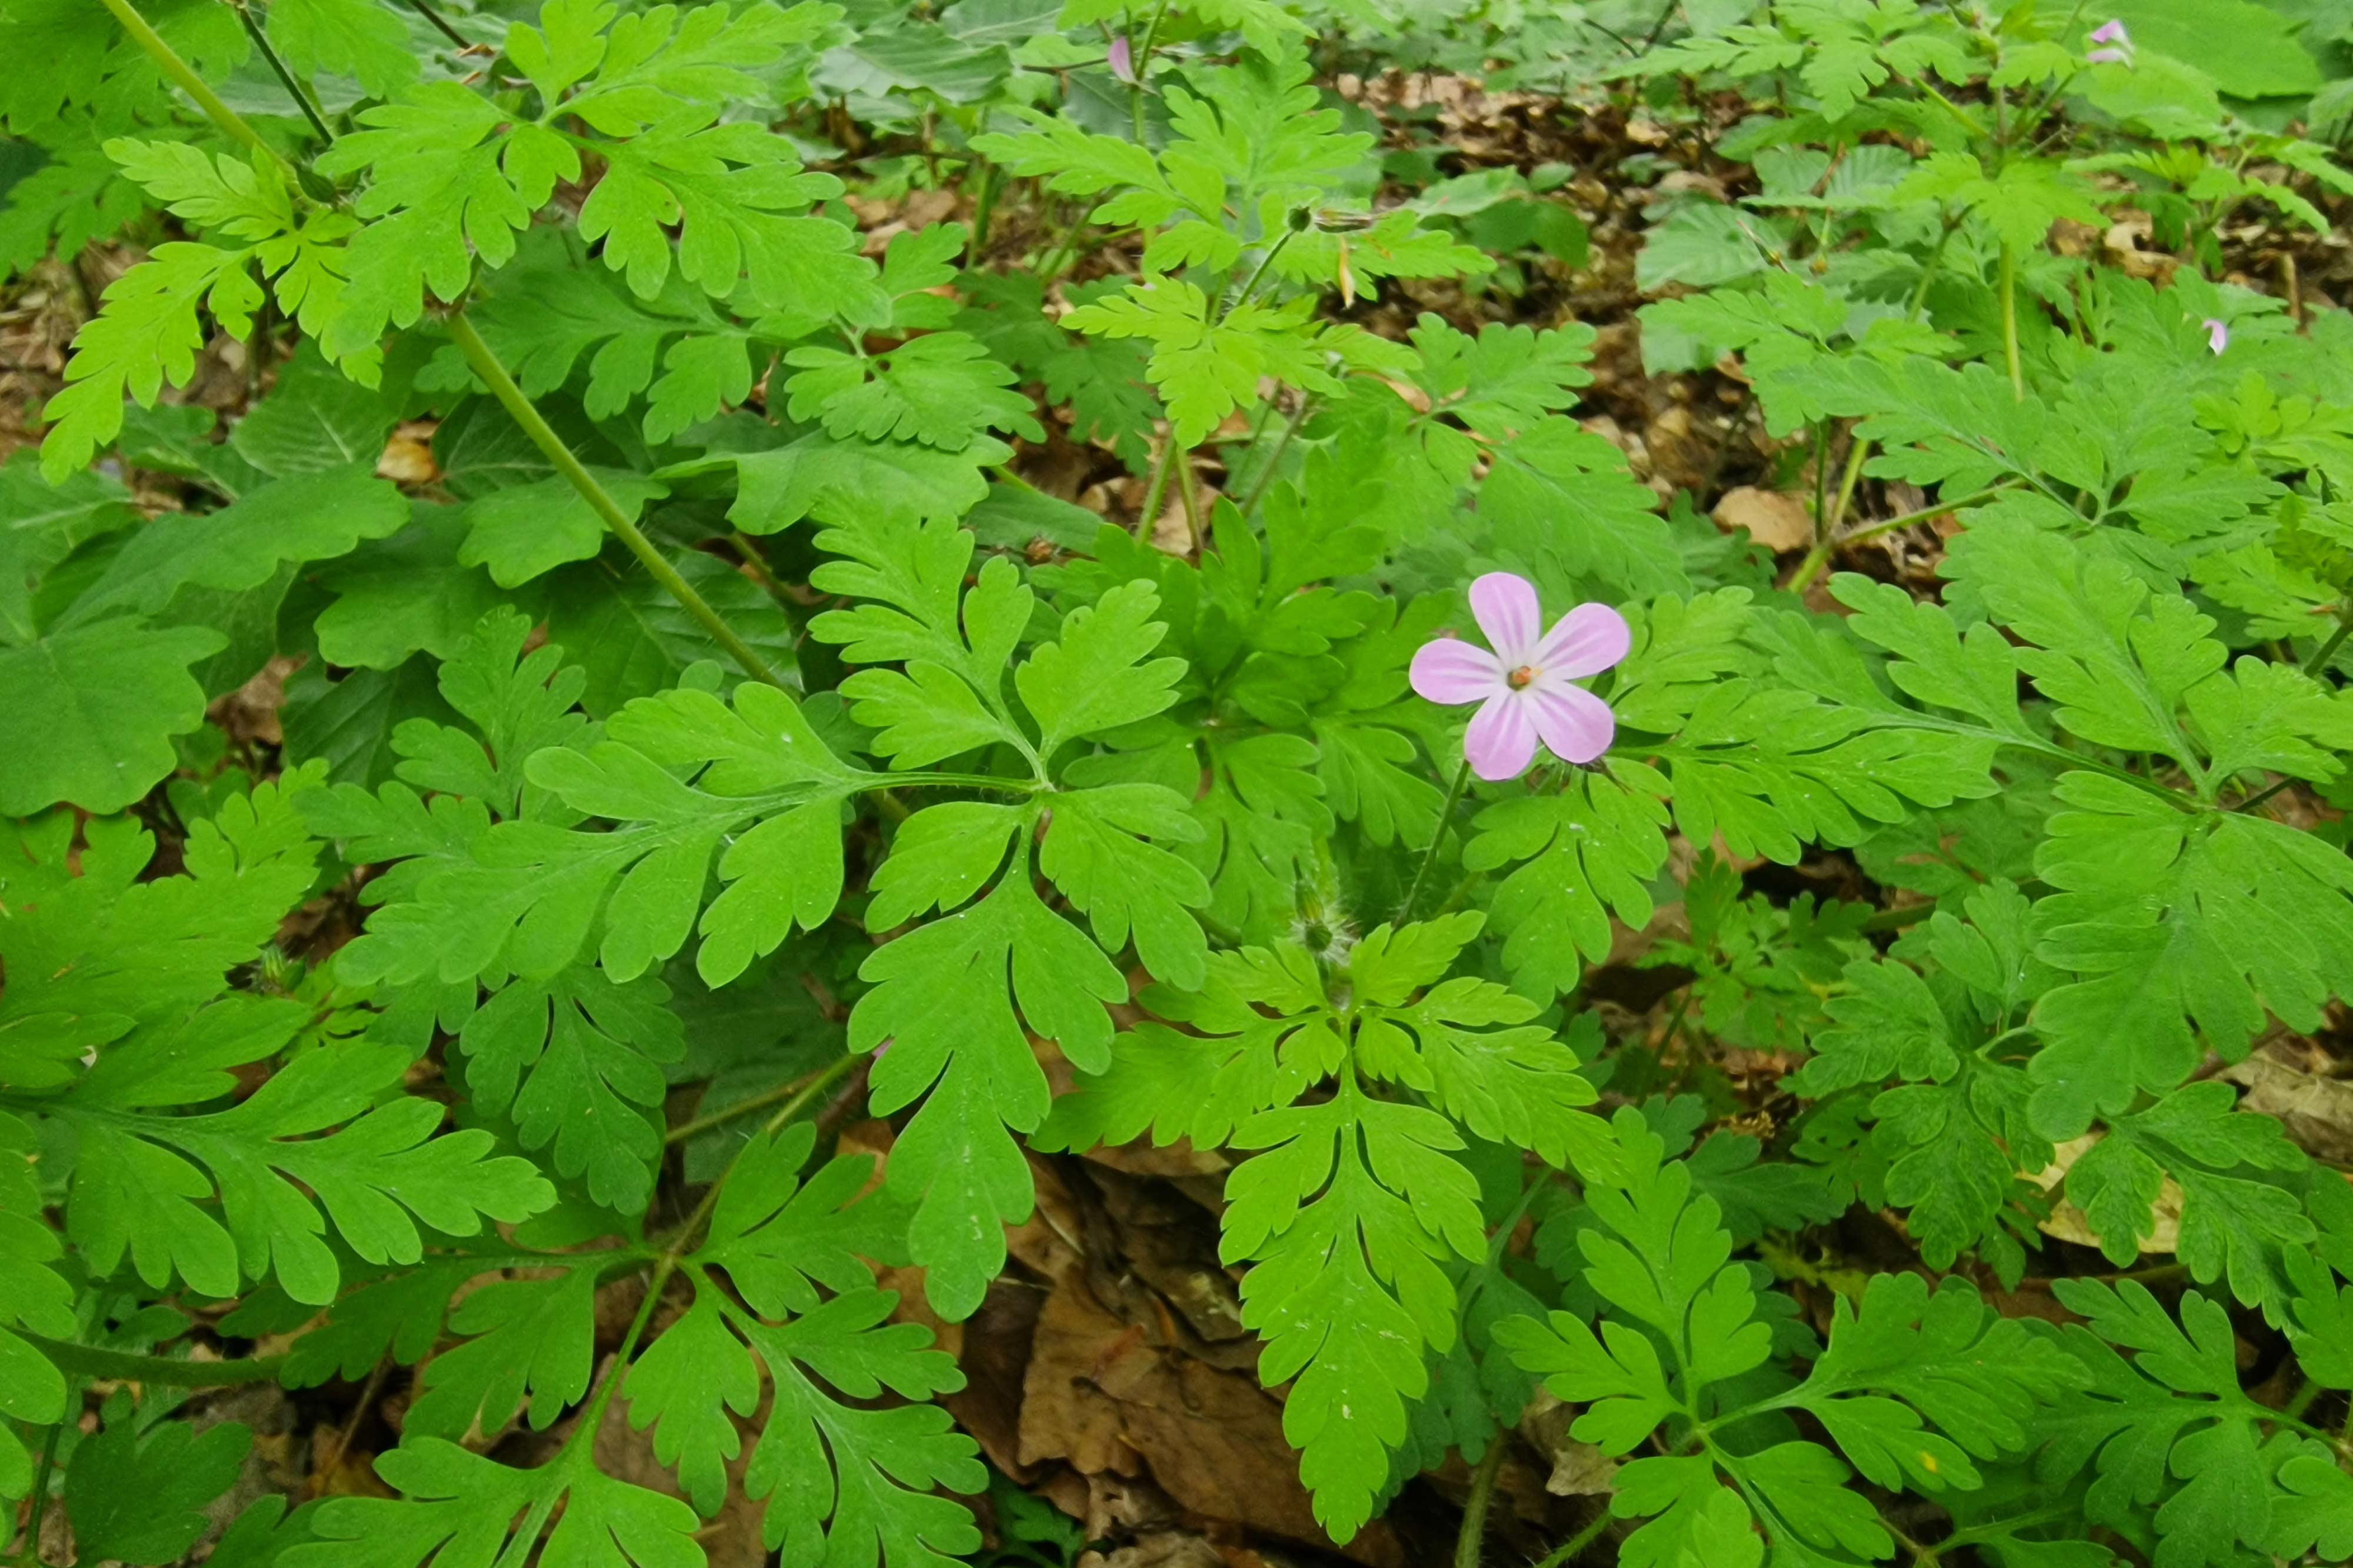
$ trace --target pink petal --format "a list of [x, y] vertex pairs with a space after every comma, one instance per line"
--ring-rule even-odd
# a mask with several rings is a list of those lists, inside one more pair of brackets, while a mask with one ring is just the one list
[[1505, 668], [1525, 664], [1541, 634], [1540, 605], [1535, 586], [1525, 578], [1507, 573], [1489, 573], [1474, 580], [1469, 591], [1470, 605], [1480, 628]]
[[1521, 693], [1506, 691], [1491, 697], [1471, 720], [1464, 739], [1465, 756], [1475, 774], [1482, 780], [1497, 782], [1514, 778], [1525, 773], [1533, 760], [1538, 735], [1529, 712], [1530, 704]]
[[2093, 42], [2105, 45], [2115, 44], [2129, 45], [2129, 35], [2122, 20], [2113, 18], [2091, 33], [2090, 37]]
[[1113, 75], [1122, 82], [1134, 84], [1136, 80], [1132, 61], [1132, 47], [1127, 37], [1123, 37], [1113, 39], [1109, 47], [1107, 62]]
[[1528, 695], [1534, 726], [1547, 750], [1567, 763], [1582, 764], [1600, 757], [1614, 740], [1614, 715], [1606, 702], [1581, 688], [1561, 685], [1530, 688]]
[[1459, 704], [1482, 700], [1506, 689], [1503, 667], [1493, 654], [1462, 640], [1448, 637], [1430, 641], [1416, 652], [1409, 674], [1413, 689], [1426, 700], [1440, 704]]
[[1589, 603], [1577, 606], [1558, 620], [1530, 656], [1529, 662], [1546, 672], [1575, 679], [1588, 678], [1615, 666], [1626, 658], [1630, 647], [1630, 629], [1620, 612], [1603, 604]]
[[2210, 351], [2218, 356], [2224, 353], [2230, 343], [2230, 333], [2226, 323], [2218, 319], [2208, 318], [2201, 322], [2207, 331]]
[[2090, 51], [2085, 57], [2087, 63], [2129, 65], [2131, 57], [2125, 49], [2115, 47], [2104, 47]]

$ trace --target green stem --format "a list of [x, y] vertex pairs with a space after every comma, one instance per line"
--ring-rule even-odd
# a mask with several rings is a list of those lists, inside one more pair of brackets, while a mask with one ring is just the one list
[[1400, 907], [1399, 924], [1410, 921], [1416, 903], [1442, 844], [1450, 821], [1467, 784], [1472, 770], [1467, 753], [1448, 791], [1434, 827], [1432, 839], [1419, 865]]
[[2339, 625], [2331, 636], [2318, 647], [2303, 666], [2303, 673], [2317, 679], [2328, 667], [2335, 655], [2353, 633], [2353, 614], [2340, 618]]
[[472, 47], [470, 42], [427, 0], [408, 0], [413, 7], [448, 39], [461, 49]]
[[1486, 1523], [1506, 1447], [1506, 1434], [1499, 1430], [1492, 1436], [1489, 1450], [1473, 1474], [1472, 1489], [1465, 1504], [1454, 1555], [1454, 1568], [1481, 1568]]
[[41, 1532], [45, 1519], [51, 1479], [55, 1469], [57, 1452], [62, 1436], [62, 1422], [50, 1425], [45, 1434], [30, 1500], [23, 1561], [36, 1568], [42, 1568]]
[[974, 222], [966, 250], [966, 266], [979, 267], [984, 259], [998, 186], [1003, 177], [1001, 171], [992, 163], [982, 163], [976, 200]]
[[752, 679], [788, 690], [758, 654], [724, 621], [650, 542], [543, 417], [459, 309], [447, 316], [444, 325], [474, 372], [518, 426], [651, 575]]
[[231, 1386], [274, 1381], [286, 1361], [284, 1355], [228, 1362], [200, 1362], [144, 1355], [51, 1339], [19, 1329], [18, 1334], [60, 1369], [81, 1377], [192, 1388]]
[[1174, 462], [1177, 460], [1180, 448], [1173, 426], [1152, 473], [1135, 530], [1135, 537], [1140, 543], [1151, 543]]
[[1981, 503], [2007, 491], [2008, 486], [1994, 486], [1952, 501], [1943, 501], [1860, 528], [1843, 536], [1826, 540], [1810, 552], [1785, 585], [1786, 592], [1801, 592], [1820, 572], [1837, 548], [1907, 527], [1934, 517]]
[[821, 1070], [691, 1121], [669, 1131], [664, 1139], [666, 1146], [676, 1146], [703, 1133], [798, 1095], [823, 1074]]
[[1596, 1518], [1566, 1542], [1537, 1563], [1534, 1568], [1567, 1568], [1580, 1554], [1596, 1542], [1611, 1522], [1613, 1517], [1606, 1504]]
[[241, 0], [232, 0], [232, 6], [248, 37], [278, 77], [288, 94], [292, 98], [322, 142], [332, 143], [334, 137], [311, 97], [276, 50], [248, 4]]
[[789, 605], [793, 602], [781, 583], [775, 575], [759, 547], [738, 529], [729, 533], [729, 542], [741, 559], [749, 574], [771, 597], [781, 605]]
[[1816, 550], [1826, 548], [1831, 536], [1828, 498], [1829, 419], [1825, 418], [1816, 426], [1814, 445], [1814, 488], [1813, 527]]
[[1291, 241], [1297, 230], [1287, 226], [1282, 234], [1268, 249], [1244, 284], [1233, 305], [1220, 312], [1220, 321], [1248, 302], [1272, 264]]
[[1148, 64], [1156, 42], [1156, 37], [1168, 6], [1168, 0], [1159, 0], [1146, 27], [1142, 48], [1134, 48], [1131, 38], [1130, 68], [1134, 78], [1130, 88], [1134, 138], [1139, 148], [1146, 145], [1146, 116], [1145, 105], [1145, 86], [1148, 74]]
[[235, 142], [263, 153], [279, 164], [290, 179], [300, 179], [295, 167], [264, 140], [250, 124], [230, 109], [126, 0], [100, 0], [134, 41], [179, 88], [189, 96], [214, 124]]
[[1246, 515], [1255, 508], [1279, 471], [1280, 462], [1308, 416], [1314, 402], [1313, 394], [1302, 392], [1298, 394], [1298, 405], [1268, 456], [1261, 471], [1254, 479], [1240, 508]]
[[2022, 365], [2020, 344], [2017, 303], [2017, 254], [2015, 245], [2005, 240], [2001, 247], [2000, 263], [2000, 285], [2002, 330], [2006, 364], [2015, 400], [2022, 402], [2024, 397]]

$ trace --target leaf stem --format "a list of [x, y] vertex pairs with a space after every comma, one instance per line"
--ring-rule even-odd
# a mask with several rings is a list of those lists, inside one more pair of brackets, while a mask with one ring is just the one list
[[827, 1069], [821, 1069], [715, 1111], [696, 1118], [669, 1131], [665, 1137], [665, 1145], [674, 1147], [705, 1132], [782, 1101], [792, 1100], [822, 1076]]
[[1180, 450], [1189, 455], [1190, 448], [1181, 448], [1172, 422], [1169, 434], [1151, 475], [1135, 529], [1135, 537], [1139, 543], [1151, 544], [1161, 505], [1165, 498], [1174, 462], [1177, 460]]
[[275, 1380], [286, 1361], [284, 1355], [225, 1362], [200, 1362], [145, 1355], [50, 1339], [21, 1329], [16, 1332], [60, 1369], [88, 1378], [192, 1388], [233, 1386]]
[[1240, 507], [1246, 515], [1255, 509], [1279, 471], [1281, 461], [1311, 411], [1314, 399], [1313, 394], [1303, 391], [1298, 394], [1298, 404], [1250, 486]]
[[243, 28], [322, 142], [332, 143], [334, 136], [312, 100], [271, 43], [247, 0], [229, 0]]
[[1472, 1488], [1465, 1505], [1454, 1553], [1454, 1568], [1482, 1568], [1485, 1527], [1507, 1443], [1507, 1434], [1500, 1430], [1492, 1436], [1489, 1449], [1473, 1474]]
[[1452, 815], [1467, 785], [1471, 772], [1471, 763], [1467, 753], [1447, 793], [1433, 830], [1433, 837], [1422, 858], [1399, 910], [1398, 921], [1401, 925], [1411, 919], [1416, 903], [1445, 837]]
[[1786, 592], [1799, 593], [1819, 575], [1837, 548], [1893, 531], [1948, 512], [1981, 503], [2007, 491], [2010, 486], [1997, 485], [1954, 500], [1945, 500], [1860, 528], [1842, 536], [1828, 539], [1812, 550], [1784, 585]]
[[2353, 614], [2340, 615], [2339, 624], [2332, 635], [2317, 647], [2303, 666], [2303, 673], [2316, 679], [2327, 668], [2334, 657], [2353, 633]]
[[518, 426], [665, 591], [724, 649], [747, 677], [789, 690], [745, 640], [734, 631], [659, 551], [547, 423], [459, 309], [445, 317], [445, 326], [473, 371]]
[[1148, 66], [1169, 0], [1159, 0], [1146, 27], [1141, 49], [1131, 47], [1130, 70], [1134, 79], [1129, 84], [1134, 137], [1138, 148], [1146, 147], [1146, 115], [1144, 101]]
[[128, 0], [99, 0], [170, 79], [189, 96], [214, 124], [234, 141], [275, 161], [290, 178], [300, 178], [295, 167], [251, 125], [228, 106], [145, 20]]
[[26, 1531], [24, 1562], [35, 1568], [42, 1568], [41, 1530], [45, 1521], [50, 1482], [55, 1470], [57, 1452], [61, 1437], [63, 1422], [51, 1424], [45, 1435], [34, 1481]]
[[2017, 250], [2013, 242], [2003, 240], [2000, 260], [2000, 284], [2001, 321], [2006, 364], [2015, 400], [2022, 403], [2025, 395], [2020, 342], [2017, 304]]
[[472, 42], [467, 38], [427, 0], [409, 0], [409, 4], [427, 20], [461, 50], [472, 47]]

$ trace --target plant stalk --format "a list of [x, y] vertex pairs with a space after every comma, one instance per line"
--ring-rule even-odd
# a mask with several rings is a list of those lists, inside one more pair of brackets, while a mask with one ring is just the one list
[[1398, 918], [1400, 925], [1411, 920], [1417, 901], [1441, 846], [1453, 813], [1467, 786], [1471, 772], [1470, 761], [1467, 753], [1446, 795], [1434, 827], [1432, 839], [1423, 857], [1401, 905]]
[[1539, 1561], [1534, 1568], [1567, 1568], [1607, 1530], [1613, 1517], [1606, 1505], [1596, 1518], [1568, 1541]]
[[2004, 492], [2008, 487], [1995, 486], [1950, 501], [1943, 501], [1855, 530], [1844, 536], [1829, 539], [1810, 552], [1784, 586], [1785, 592], [1800, 592], [1818, 576], [1836, 549], [1906, 527], [1936, 516], [1986, 501]]
[[2340, 616], [2339, 624], [2332, 635], [2319, 646], [2303, 666], [2303, 673], [2316, 679], [2327, 670], [2335, 656], [2353, 633], [2353, 614]]
[[272, 45], [246, 0], [232, 0], [232, 5], [244, 30], [297, 105], [317, 136], [324, 142], [332, 143], [335, 137], [310, 96]]
[[433, 26], [461, 50], [472, 47], [471, 43], [427, 0], [409, 0], [410, 5]]
[[145, 1355], [54, 1340], [20, 1329], [18, 1334], [63, 1371], [86, 1378], [192, 1388], [236, 1386], [275, 1380], [286, 1361], [284, 1355], [227, 1362], [199, 1362]]
[[1500, 1430], [1492, 1436], [1489, 1449], [1475, 1471], [1462, 1517], [1454, 1556], [1454, 1568], [1482, 1568], [1485, 1527], [1506, 1446], [1507, 1434]]
[[175, 85], [189, 96], [214, 124], [234, 141], [273, 160], [290, 178], [299, 179], [298, 170], [248, 122], [227, 105], [127, 0], [99, 0], [133, 39]]
[[476, 374], [518, 426], [651, 575], [727, 653], [748, 677], [785, 689], [789, 689], [744, 639], [729, 626], [649, 541], [607, 491], [570, 450], [504, 368], [460, 309], [452, 310], [445, 320], [446, 328]]
[[2015, 400], [2023, 402], [2024, 391], [2017, 307], [2017, 254], [2015, 245], [2006, 240], [2001, 247], [2000, 263], [2000, 284], [2001, 320], [2006, 364]]
[[1151, 544], [1175, 461], [1189, 460], [1189, 448], [1180, 448], [1173, 426], [1152, 473], [1135, 529], [1135, 537], [1140, 543]]

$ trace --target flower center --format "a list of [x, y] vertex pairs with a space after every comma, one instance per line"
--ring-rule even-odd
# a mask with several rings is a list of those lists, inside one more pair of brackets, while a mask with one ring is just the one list
[[1532, 684], [1541, 672], [1535, 666], [1522, 666], [1511, 671], [1507, 678], [1509, 686], [1514, 689], [1524, 689]]

